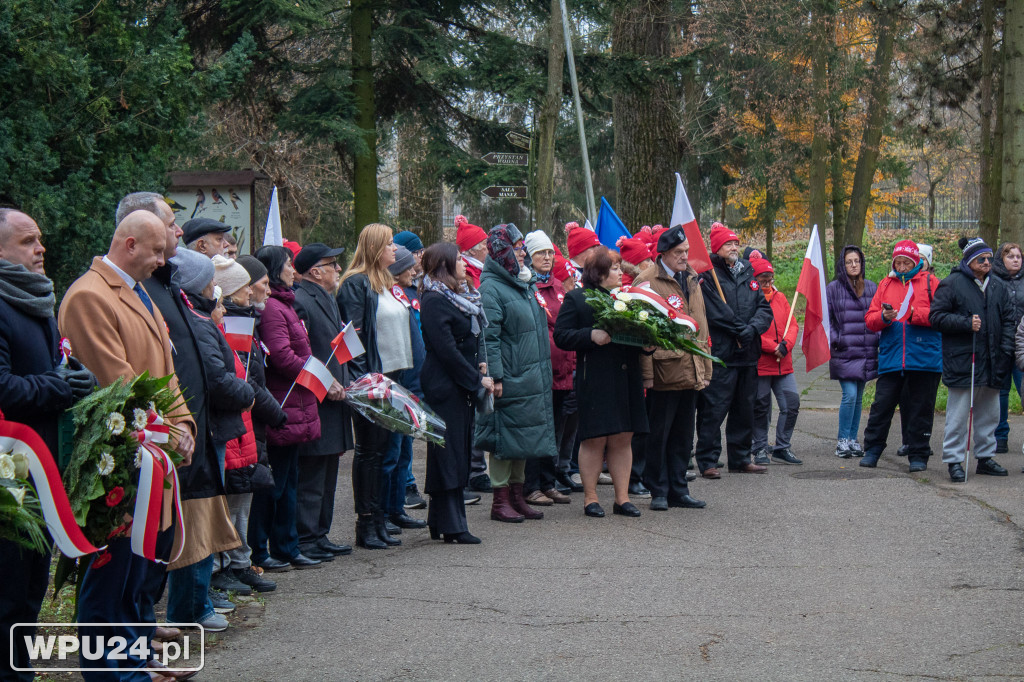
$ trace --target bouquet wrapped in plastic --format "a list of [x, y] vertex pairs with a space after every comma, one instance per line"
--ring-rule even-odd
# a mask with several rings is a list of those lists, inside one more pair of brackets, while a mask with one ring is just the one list
[[445, 423], [435, 412], [410, 391], [379, 373], [371, 373], [360, 377], [345, 388], [346, 395], [344, 401], [363, 416], [378, 425], [390, 431], [407, 435], [441, 446], [445, 443]]
[[710, 359], [716, 363], [724, 365], [722, 361], [709, 353], [697, 339], [698, 326], [695, 320], [683, 313], [677, 304], [663, 298], [645, 286], [624, 286], [607, 293], [597, 290], [586, 290], [586, 301], [594, 311], [595, 327], [608, 332], [612, 337], [613, 342], [644, 347], [654, 346], [668, 350], [682, 351]]

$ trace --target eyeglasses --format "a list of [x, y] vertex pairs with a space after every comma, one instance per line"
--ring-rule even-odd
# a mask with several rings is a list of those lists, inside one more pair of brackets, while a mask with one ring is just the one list
[[518, 252], [525, 253], [527, 249], [526, 249], [525, 245], [522, 245], [518, 246], [513, 246], [514, 250]]
[[845, 261], [845, 265], [849, 266], [854, 265], [860, 265], [860, 263], [859, 259], [857, 260], [851, 260]]
[[340, 269], [340, 265], [335, 261], [331, 261], [326, 263], [319, 263], [312, 267], [317, 268], [329, 268]]

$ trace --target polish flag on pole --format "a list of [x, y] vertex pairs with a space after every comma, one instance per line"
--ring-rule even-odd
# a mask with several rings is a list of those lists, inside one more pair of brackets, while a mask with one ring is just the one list
[[330, 389], [334, 381], [334, 377], [325, 365], [313, 356], [310, 356], [297, 377], [295, 383], [304, 387], [314, 393], [319, 401], [322, 402]]
[[671, 219], [669, 227], [682, 226], [689, 245], [688, 263], [698, 274], [712, 269], [711, 261], [697, 222], [695, 218], [679, 173], [676, 173], [676, 190]]
[[283, 235], [278, 198], [277, 189], [275, 184], [272, 191], [272, 195], [265, 229], [263, 246], [270, 245], [283, 246]]
[[[355, 330], [352, 322], [349, 322], [337, 336], [331, 341], [332, 351], [331, 357], [337, 357], [339, 364], [343, 364], [363, 354], [365, 350]], [[331, 358], [327, 358], [329, 363]]]
[[816, 224], [812, 231], [797, 286], [797, 293], [804, 295], [806, 302], [804, 329], [802, 348], [806, 362], [806, 371], [810, 371], [830, 359], [830, 338], [829, 315], [826, 292], [825, 270], [821, 244]]
[[225, 336], [229, 345], [233, 351], [246, 353], [250, 352], [253, 339], [255, 318], [236, 316], [223, 317], [222, 324]]

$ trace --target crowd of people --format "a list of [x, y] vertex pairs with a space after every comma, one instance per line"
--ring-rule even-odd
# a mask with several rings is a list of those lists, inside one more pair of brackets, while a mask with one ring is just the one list
[[[792, 362], [799, 327], [768, 259], [723, 224], [714, 224], [709, 235], [712, 272], [697, 274], [687, 261], [690, 246], [682, 226], [645, 228], [609, 249], [587, 228], [569, 223], [565, 254], [540, 230], [524, 234], [511, 222], [485, 230], [458, 216], [455, 241], [424, 245], [419, 235], [374, 223], [363, 228], [347, 267], [341, 265], [344, 249], [321, 243], [268, 245], [241, 257], [225, 223], [199, 218], [181, 224], [159, 193], [127, 194], [117, 207], [111, 247], [68, 289], [55, 315], [53, 284], [45, 275], [43, 236], [30, 215], [0, 208], [0, 406], [7, 418], [30, 425], [55, 452], [58, 418], [74, 402], [121, 377], [171, 375], [189, 411], [175, 418], [185, 544], [176, 548], [173, 529], [162, 530], [157, 544], [168, 565], [133, 555], [128, 537], [109, 542], [110, 561], [88, 567], [79, 589], [80, 622], [155, 623], [154, 607], [166, 591], [168, 620], [224, 631], [234, 595], [275, 591], [274, 572], [315, 569], [353, 551], [333, 516], [342, 455], [350, 451], [355, 545], [368, 551], [399, 547], [403, 531], [427, 530], [431, 538], [457, 544], [481, 543], [468, 527], [465, 507], [491, 493], [490, 519], [508, 523], [542, 520], [544, 506], [571, 503], [580, 492], [585, 517], [605, 517], [597, 486], [613, 485], [613, 514], [638, 518], [636, 500], [649, 499], [649, 511], [707, 506], [690, 493], [691, 481], [765, 472], [771, 464], [801, 465], [791, 443], [801, 404]], [[878, 284], [867, 279], [864, 252], [846, 246], [827, 291], [831, 331], [830, 375], [843, 387], [835, 455], [875, 468], [883, 452], [896, 407], [900, 407], [903, 448], [911, 473], [926, 469], [939, 380], [949, 388], [942, 456], [952, 481], [964, 481], [970, 420], [977, 474], [1008, 475], [992, 456], [1007, 449], [1007, 394], [1024, 366], [1024, 283], [1020, 245], [1005, 244], [997, 255], [980, 239], [961, 240], [963, 259], [945, 279], [933, 273], [930, 247], [904, 239], [894, 247], [890, 273]], [[698, 355], [624, 343], [597, 326], [586, 292], [613, 290], [626, 284], [647, 286], [697, 323], [696, 342], [725, 364]], [[421, 397], [446, 423], [445, 443], [427, 445], [423, 495], [414, 474], [412, 437], [387, 431], [346, 405], [346, 385], [368, 373], [381, 373]], [[0, 623], [35, 622], [47, 586], [50, 556], [0, 541]], [[149, 660], [106, 657], [106, 673], [86, 673], [86, 679], [181, 678]], [[326, 362], [333, 381], [323, 401], [295, 380], [310, 356]], [[251, 348], [231, 349], [220, 324], [225, 315], [255, 320]], [[343, 363], [332, 357], [332, 341], [351, 321], [366, 352]], [[122, 625], [120, 635], [158, 642], [178, 634], [162, 627]], [[878, 379], [861, 446], [858, 438], [865, 384]], [[75, 362], [60, 363], [61, 337], [69, 339]], [[24, 646], [16, 644], [16, 661], [27, 662]], [[771, 444], [773, 398], [778, 410]]]

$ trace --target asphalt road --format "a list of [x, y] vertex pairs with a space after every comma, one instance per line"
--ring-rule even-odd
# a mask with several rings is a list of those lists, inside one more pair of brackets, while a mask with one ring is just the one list
[[[772, 465], [767, 475], [723, 474], [722, 480], [693, 482], [691, 492], [708, 503], [707, 509], [651, 512], [641, 499], [642, 518], [584, 518], [579, 494], [570, 505], [545, 508], [545, 520], [513, 525], [489, 521], [489, 496], [468, 510], [470, 529], [484, 540], [480, 546], [445, 545], [429, 539], [426, 531], [405, 531], [401, 548], [384, 551], [359, 550], [319, 569], [278, 574], [279, 588], [260, 606], [242, 608], [208, 654], [203, 680], [617, 680], [634, 678], [752, 680], [1024, 679], [1024, 557], [1022, 553], [1024, 506], [1021, 442], [1024, 418], [1013, 417], [1010, 454], [998, 458], [1010, 471], [1009, 478], [972, 477], [966, 485], [952, 485], [937, 456], [923, 475], [907, 475], [906, 460], [896, 458], [894, 438], [877, 470], [834, 457], [835, 411], [803, 410], [793, 444], [803, 466]], [[343, 462], [333, 540], [352, 542], [353, 523], [347, 454]], [[942, 415], [937, 416], [932, 449], [941, 452]], [[601, 499], [610, 513], [611, 487], [601, 487]], [[417, 447], [415, 468], [422, 476], [423, 450]]]

